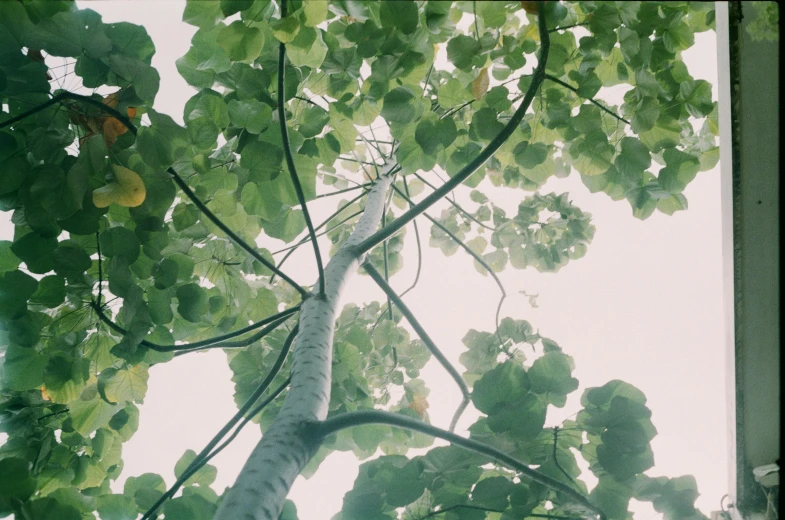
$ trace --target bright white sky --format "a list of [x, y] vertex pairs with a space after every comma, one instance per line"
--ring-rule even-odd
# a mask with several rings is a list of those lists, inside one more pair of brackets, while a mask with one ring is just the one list
[[[627, 202], [614, 202], [602, 194], [591, 195], [576, 175], [567, 179], [552, 179], [542, 191], [569, 192], [573, 203], [592, 214], [597, 233], [585, 257], [566, 266], [557, 275], [509, 269], [501, 275], [509, 295], [501, 315], [529, 321], [540, 332], [558, 342], [576, 361], [575, 375], [582, 385], [565, 407], [548, 418], [552, 425], [577, 412], [582, 389], [620, 378], [645, 391], [659, 433], [652, 442], [656, 464], [650, 476], [694, 474], [701, 493], [697, 504], [706, 514], [716, 509], [727, 490], [728, 463], [721, 255], [719, 166], [702, 174], [685, 190], [691, 207], [670, 217], [657, 213], [644, 222], [634, 219]], [[125, 471], [114, 489], [121, 490], [125, 477], [153, 471], [172, 483], [174, 462], [189, 448], [198, 452], [235, 410], [230, 370], [221, 351], [184, 356], [153, 368], [137, 434], [124, 447]], [[460, 252], [445, 260], [440, 251], [425, 247], [421, 284], [405, 299], [436, 342], [455, 363], [464, 348], [460, 340], [469, 328], [492, 331], [498, 290], [492, 280], [476, 273], [471, 258]], [[133, 1], [80, 2], [102, 14], [105, 22], [126, 21], [144, 25], [157, 46], [153, 64], [161, 74], [161, 87], [154, 107], [181, 122], [184, 102], [195, 93], [178, 75], [173, 62], [187, 51], [194, 28], [181, 22], [183, 2]], [[314, 478], [297, 482], [291, 495], [303, 520], [326, 520], [341, 509], [342, 498], [356, 477], [357, 463], [351, 453], [331, 455]], [[218, 467], [217, 492], [231, 485], [261, 433], [251, 425], [213, 463]], [[453, 384], [442, 375], [438, 366], [429, 366], [423, 377], [432, 376], [429, 413], [434, 424], [446, 426], [459, 400]], [[715, 34], [701, 33], [683, 57], [694, 77], [708, 80], [717, 89]], [[366, 277], [352, 277], [344, 301], [357, 303], [383, 299], [379, 289]], [[287, 272], [305, 284], [316, 279], [310, 248], [287, 262]], [[485, 193], [504, 207], [514, 208], [525, 192], [489, 188]], [[405, 288], [414, 277], [415, 257], [413, 253], [392, 281], [396, 288]], [[1, 214], [0, 239], [13, 239], [10, 214]], [[312, 206], [317, 218], [332, 211], [337, 201], [331, 198]], [[659, 516], [649, 507], [635, 507], [639, 520]], [[535, 309], [519, 291], [539, 295]], [[426, 242], [430, 227], [426, 220], [420, 228]], [[458, 429], [473, 422], [467, 414]]]

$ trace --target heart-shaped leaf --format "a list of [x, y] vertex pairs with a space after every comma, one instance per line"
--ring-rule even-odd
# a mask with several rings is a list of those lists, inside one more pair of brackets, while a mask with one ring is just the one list
[[113, 165], [113, 168], [115, 181], [93, 191], [93, 202], [96, 207], [101, 208], [106, 207], [113, 203], [126, 207], [136, 207], [140, 205], [144, 202], [146, 195], [146, 191], [144, 183], [141, 177], [135, 172], [122, 166]]

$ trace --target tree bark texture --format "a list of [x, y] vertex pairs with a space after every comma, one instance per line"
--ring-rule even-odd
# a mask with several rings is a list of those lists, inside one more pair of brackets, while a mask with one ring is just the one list
[[350, 275], [358, 269], [361, 258], [356, 246], [377, 231], [383, 213], [386, 195], [392, 181], [391, 171], [396, 163], [391, 159], [384, 166], [382, 173], [370, 191], [363, 213], [346, 243], [335, 254], [325, 268], [325, 294], [311, 294], [302, 304], [298, 334], [293, 352], [290, 389], [280, 412], [253, 451], [216, 514], [216, 520], [277, 520], [293, 482], [315, 453], [321, 441], [313, 436], [315, 424], [326, 419], [330, 399], [332, 350], [335, 320], [344, 286]]

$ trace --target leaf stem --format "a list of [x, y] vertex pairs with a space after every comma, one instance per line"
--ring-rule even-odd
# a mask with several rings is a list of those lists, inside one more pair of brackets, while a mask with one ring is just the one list
[[[286, 52], [285, 45], [282, 41], [279, 45], [278, 76], [278, 114], [285, 159], [297, 197], [301, 207], [306, 224], [310, 234], [317, 266], [319, 282], [319, 294], [325, 295], [325, 284], [324, 269], [316, 235], [296, 168], [293, 157], [286, 120], [285, 101], [285, 74]], [[286, 0], [282, 0], [281, 4], [282, 18], [286, 18]]]

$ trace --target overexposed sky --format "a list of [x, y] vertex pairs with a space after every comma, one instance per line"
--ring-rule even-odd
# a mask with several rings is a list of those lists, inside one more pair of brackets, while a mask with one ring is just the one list
[[[572, 202], [592, 215], [597, 231], [585, 257], [552, 274], [509, 269], [500, 274], [509, 295], [501, 315], [529, 321], [540, 333], [557, 341], [576, 361], [575, 375], [582, 385], [565, 406], [547, 418], [554, 425], [578, 410], [582, 389], [620, 378], [645, 391], [659, 433], [652, 442], [656, 466], [647, 473], [652, 476], [694, 474], [701, 494], [696, 504], [706, 513], [718, 509], [720, 499], [727, 491], [728, 448], [726, 434], [724, 326], [722, 320], [722, 300], [719, 165], [714, 170], [701, 173], [685, 191], [691, 208], [669, 217], [658, 212], [644, 222], [633, 218], [627, 201], [614, 202], [602, 194], [589, 194], [576, 173], [568, 179], [551, 179], [541, 192], [569, 192]], [[187, 448], [198, 452], [235, 411], [231, 373], [221, 351], [183, 356], [150, 370], [149, 392], [141, 409], [140, 430], [124, 447], [125, 471], [115, 488], [119, 490], [126, 477], [148, 472], [160, 473], [171, 485], [174, 463]], [[460, 340], [470, 328], [492, 332], [498, 291], [491, 278], [476, 273], [472, 259], [461, 251], [448, 258], [426, 244], [420, 283], [405, 300], [440, 347], [455, 364], [464, 348]], [[178, 76], [173, 62], [187, 51], [195, 28], [181, 23], [182, 1], [137, 1], [79, 2], [103, 15], [105, 22], [128, 21], [144, 25], [156, 44], [155, 66], [161, 75], [161, 87], [154, 107], [181, 122], [184, 102], [196, 92]], [[310, 481], [299, 479], [292, 494], [302, 520], [326, 520], [340, 509], [343, 495], [355, 479], [357, 465], [352, 454], [333, 454]], [[252, 424], [213, 462], [218, 468], [217, 492], [231, 484], [261, 433]], [[422, 377], [432, 376], [429, 413], [434, 424], [446, 426], [460, 398], [451, 382], [431, 363]], [[716, 100], [717, 73], [714, 33], [696, 34], [696, 45], [682, 55], [692, 75], [713, 83]], [[382, 300], [383, 295], [367, 276], [351, 278], [344, 303]], [[311, 250], [303, 247], [287, 264], [287, 272], [305, 284], [316, 279]], [[490, 188], [482, 190], [503, 207], [514, 208], [527, 192]], [[404, 269], [391, 280], [394, 288], [406, 288], [414, 278], [415, 253], [405, 256]], [[315, 221], [331, 212], [338, 202], [332, 198], [312, 204]], [[13, 239], [7, 213], [1, 215], [0, 239]], [[431, 225], [424, 220], [419, 229], [426, 243]], [[539, 294], [535, 309], [521, 291]], [[639, 519], [654, 518], [653, 509], [643, 506]], [[413, 233], [407, 233], [407, 246], [413, 246]], [[472, 422], [465, 416], [458, 429]]]

